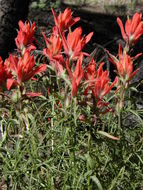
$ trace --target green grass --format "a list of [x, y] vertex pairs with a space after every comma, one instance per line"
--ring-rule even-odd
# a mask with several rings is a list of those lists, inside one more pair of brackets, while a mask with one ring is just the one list
[[[25, 104], [26, 110], [24, 107], [20, 114], [24, 114], [20, 121], [20, 119], [11, 105], [11, 111], [9, 116], [6, 120], [1, 115], [1, 122], [5, 128], [4, 136], [1, 142], [0, 153], [0, 168], [1, 178], [0, 180], [2, 183], [1, 187], [3, 190], [5, 185], [9, 189], [25, 189], [23, 190], [45, 189], [52, 190], [56, 189], [69, 190], [67, 189], [80, 190], [104, 189], [111, 190], [119, 189], [132, 190], [141, 189], [143, 181], [143, 134], [142, 111], [134, 111], [135, 117], [139, 117], [139, 119], [134, 126], [123, 127], [122, 129], [118, 129], [117, 124], [117, 118], [110, 113], [102, 117], [102, 124], [99, 123], [91, 128], [90, 123], [81, 122], [77, 117], [83, 110], [79, 107], [75, 107], [72, 113], [70, 106], [66, 109], [66, 116], [64, 112], [55, 109], [55, 100], [52, 96], [45, 98], [36, 98], [34, 102]], [[96, 133], [97, 130], [102, 130], [114, 135], [120, 137], [120, 141], [114, 141], [106, 137]], [[61, 95], [57, 93], [54, 95], [58, 97]]]

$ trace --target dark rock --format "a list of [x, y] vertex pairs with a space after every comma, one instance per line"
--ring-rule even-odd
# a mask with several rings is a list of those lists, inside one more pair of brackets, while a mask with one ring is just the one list
[[1, 0], [0, 3], [0, 54], [3, 58], [3, 59], [7, 57], [9, 52], [13, 50], [15, 46], [15, 43], [14, 38], [15, 38], [17, 34], [16, 30], [18, 27], [18, 21], [21, 20], [26, 20], [28, 12], [28, 10], [29, 0], [20, 0], [22, 1], [16, 0]]

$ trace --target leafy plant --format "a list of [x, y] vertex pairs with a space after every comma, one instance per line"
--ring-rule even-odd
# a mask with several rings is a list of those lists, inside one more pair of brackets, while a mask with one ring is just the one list
[[[52, 8], [55, 24], [52, 32], [48, 37], [43, 33], [46, 46], [41, 52], [45, 56], [42, 63], [35, 58], [33, 53], [38, 52], [36, 49], [35, 27], [35, 23], [25, 22], [19, 21], [19, 28], [16, 40], [17, 52], [11, 55], [3, 62], [0, 58], [0, 82], [1, 110], [0, 123], [1, 127], [0, 152], [0, 161], [1, 165], [0, 170], [0, 185], [2, 189], [57, 189], [72, 189], [76, 190], [109, 189], [138, 189], [142, 188], [143, 173], [142, 164], [143, 151], [142, 147], [143, 135], [143, 111], [135, 108], [131, 91], [138, 89], [131, 87], [131, 80], [136, 74], [139, 69], [134, 69], [133, 64], [141, 54], [132, 57], [131, 52], [143, 33], [143, 29], [142, 15], [138, 13], [134, 14], [132, 19], [128, 18], [125, 27], [125, 31], [121, 20], [117, 17], [117, 21], [121, 29], [122, 36], [125, 42], [125, 47], [119, 46], [119, 53], [117, 57], [106, 50], [109, 56], [109, 60], [115, 65], [117, 75], [113, 82], [110, 79], [109, 72], [103, 69], [104, 62], [97, 64], [90, 54], [86, 53], [83, 49], [93, 36], [92, 32], [85, 36], [82, 35], [82, 28], [79, 27], [73, 30], [72, 26], [79, 21], [79, 17], [73, 18], [71, 10], [67, 8], [65, 11], [57, 16]], [[128, 119], [131, 125], [130, 118], [136, 122], [132, 126], [128, 124]]]

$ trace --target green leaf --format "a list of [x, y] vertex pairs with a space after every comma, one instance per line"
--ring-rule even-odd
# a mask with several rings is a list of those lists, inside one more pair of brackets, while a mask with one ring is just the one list
[[142, 126], [143, 126], [143, 121], [141, 117], [139, 116], [138, 111], [135, 111], [130, 109], [129, 111], [136, 116], [136, 117]]
[[119, 137], [115, 137], [115, 136], [109, 134], [109, 133], [102, 131], [97, 131], [97, 133], [107, 137], [113, 140], [120, 140], [120, 138]]
[[87, 161], [88, 166], [89, 164], [90, 169], [93, 169], [95, 165], [94, 161], [93, 160], [89, 154], [85, 154], [85, 157]]
[[123, 166], [120, 170], [117, 176], [112, 180], [111, 185], [108, 190], [112, 190], [113, 189], [114, 190], [115, 188], [115, 186], [119, 178], [119, 176], [121, 180], [124, 176], [125, 170], [125, 166]]
[[99, 180], [96, 176], [91, 176], [91, 179], [94, 181], [98, 188], [98, 190], [103, 190], [103, 188]]
[[133, 87], [130, 87], [130, 91], [131, 90], [135, 92], [138, 92], [137, 88]]

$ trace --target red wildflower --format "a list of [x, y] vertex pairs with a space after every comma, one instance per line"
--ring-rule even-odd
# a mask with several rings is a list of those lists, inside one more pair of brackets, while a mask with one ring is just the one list
[[64, 62], [62, 54], [61, 55], [62, 42], [58, 34], [54, 33], [56, 32], [54, 30], [52, 34], [50, 37], [51, 38], [46, 38], [45, 34], [43, 33], [42, 33], [46, 43], [47, 48], [43, 49], [43, 54], [47, 56], [48, 56], [48, 57], [53, 68], [56, 68], [57, 72], [58, 75], [62, 73], [63, 69], [63, 62]]
[[92, 59], [86, 69], [86, 71], [84, 75], [85, 79], [87, 80], [91, 80], [91, 81], [95, 79], [96, 73], [96, 68], [95, 61]]
[[53, 15], [54, 17], [55, 23], [58, 28], [60, 31], [61, 32], [62, 32], [69, 29], [69, 27], [70, 27], [76, 23], [76, 22], [80, 20], [80, 17], [72, 18], [72, 13], [71, 9], [66, 8], [64, 12], [65, 13], [61, 13], [61, 11], [58, 17], [57, 17], [53, 9], [52, 10]]
[[[103, 71], [103, 67], [104, 63], [105, 62], [101, 63], [97, 71], [93, 71], [94, 73], [92, 79], [90, 76], [90, 72], [91, 70], [89, 69], [93, 63], [87, 67], [86, 80], [87, 80], [86, 82], [87, 86], [84, 93], [86, 96], [88, 93], [88, 91], [91, 91], [92, 95], [95, 97], [97, 104], [97, 105], [99, 108], [105, 106], [109, 105], [103, 101], [103, 97], [107, 95], [111, 90], [113, 86], [114, 86], [117, 81], [117, 76], [111, 85], [109, 87], [109, 82], [110, 80], [108, 71]], [[89, 71], [89, 75], [88, 73]], [[94, 80], [93, 78], [94, 76]]]
[[98, 99], [102, 99], [103, 97], [104, 96], [108, 94], [117, 81], [117, 77], [109, 87], [109, 82], [110, 80], [108, 71], [103, 71], [103, 67], [102, 69], [104, 63], [100, 63], [102, 64], [100, 65], [98, 71], [97, 69], [97, 73], [94, 83], [94, 88], [93, 92], [95, 97]]
[[0, 58], [0, 87], [5, 81], [5, 69], [3, 65], [3, 61], [1, 57]]
[[13, 76], [12, 78], [7, 80], [7, 87], [8, 91], [13, 85], [20, 85], [21, 87], [22, 82], [25, 82], [31, 79], [35, 75], [40, 73], [46, 70], [46, 64], [42, 64], [36, 68], [34, 70], [35, 62], [34, 57], [30, 55], [29, 51], [26, 51], [23, 56], [22, 58], [17, 58], [16, 56], [10, 55], [8, 59], [5, 61], [5, 65], [8, 71], [11, 72], [12, 76]]
[[61, 55], [62, 42], [59, 36], [54, 34], [53, 32], [51, 36], [49, 37], [51, 38], [46, 38], [45, 34], [43, 33], [42, 32], [45, 41], [46, 43], [47, 48], [43, 49], [43, 53], [44, 55], [48, 55], [48, 56], [50, 60], [58, 59], [62, 56]]
[[122, 21], [121, 22], [120, 18], [117, 18], [117, 22], [120, 27], [123, 39], [128, 43], [133, 45], [138, 41], [140, 37], [143, 33], [143, 21], [140, 19], [142, 19], [142, 15], [141, 13], [139, 14], [140, 13], [136, 13], [132, 16], [134, 17], [131, 19], [128, 18], [125, 24], [125, 31], [124, 29]]
[[15, 37], [16, 46], [19, 47], [17, 48], [21, 50], [25, 47], [28, 48], [29, 51], [32, 50], [36, 49], [35, 45], [33, 43], [35, 40], [34, 36], [35, 30], [35, 23], [31, 24], [28, 21], [24, 23], [20, 20], [18, 24], [19, 24], [20, 31], [19, 29], [18, 34], [16, 38]]
[[[118, 59], [114, 56], [111, 54], [109, 54], [110, 56], [109, 60], [116, 66], [117, 70], [117, 72], [119, 76], [120, 77], [126, 80], [126, 81], [130, 81], [132, 77], [133, 78], [134, 77], [139, 69], [135, 69], [137, 70], [133, 71], [133, 60], [128, 54], [127, 55], [125, 51], [122, 52], [122, 49], [120, 44], [119, 46], [119, 50], [118, 55], [119, 53], [119, 57]], [[134, 59], [138, 58], [141, 54], [138, 54]]]
[[4, 87], [5, 87], [7, 78], [11, 78], [10, 72], [9, 74], [6, 69], [7, 68], [3, 65], [3, 61], [1, 57], [0, 58], [0, 89]]
[[[67, 41], [64, 35], [62, 33], [61, 35], [64, 48], [65, 52], [69, 57], [71, 59], [77, 59], [80, 55], [82, 50], [86, 43], [87, 44], [89, 42], [93, 34], [93, 32], [90, 33], [85, 37], [80, 36], [82, 35], [82, 29], [83, 28], [80, 27], [76, 28], [73, 32], [69, 32], [67, 36]], [[84, 52], [83, 54], [85, 54]]]
[[77, 95], [77, 89], [83, 77], [84, 73], [83, 69], [82, 68], [83, 55], [81, 55], [77, 61], [75, 69], [73, 73], [72, 72], [69, 67], [69, 60], [67, 60], [66, 64], [66, 68], [68, 72], [70, 77], [72, 80], [72, 95], [75, 96]]

